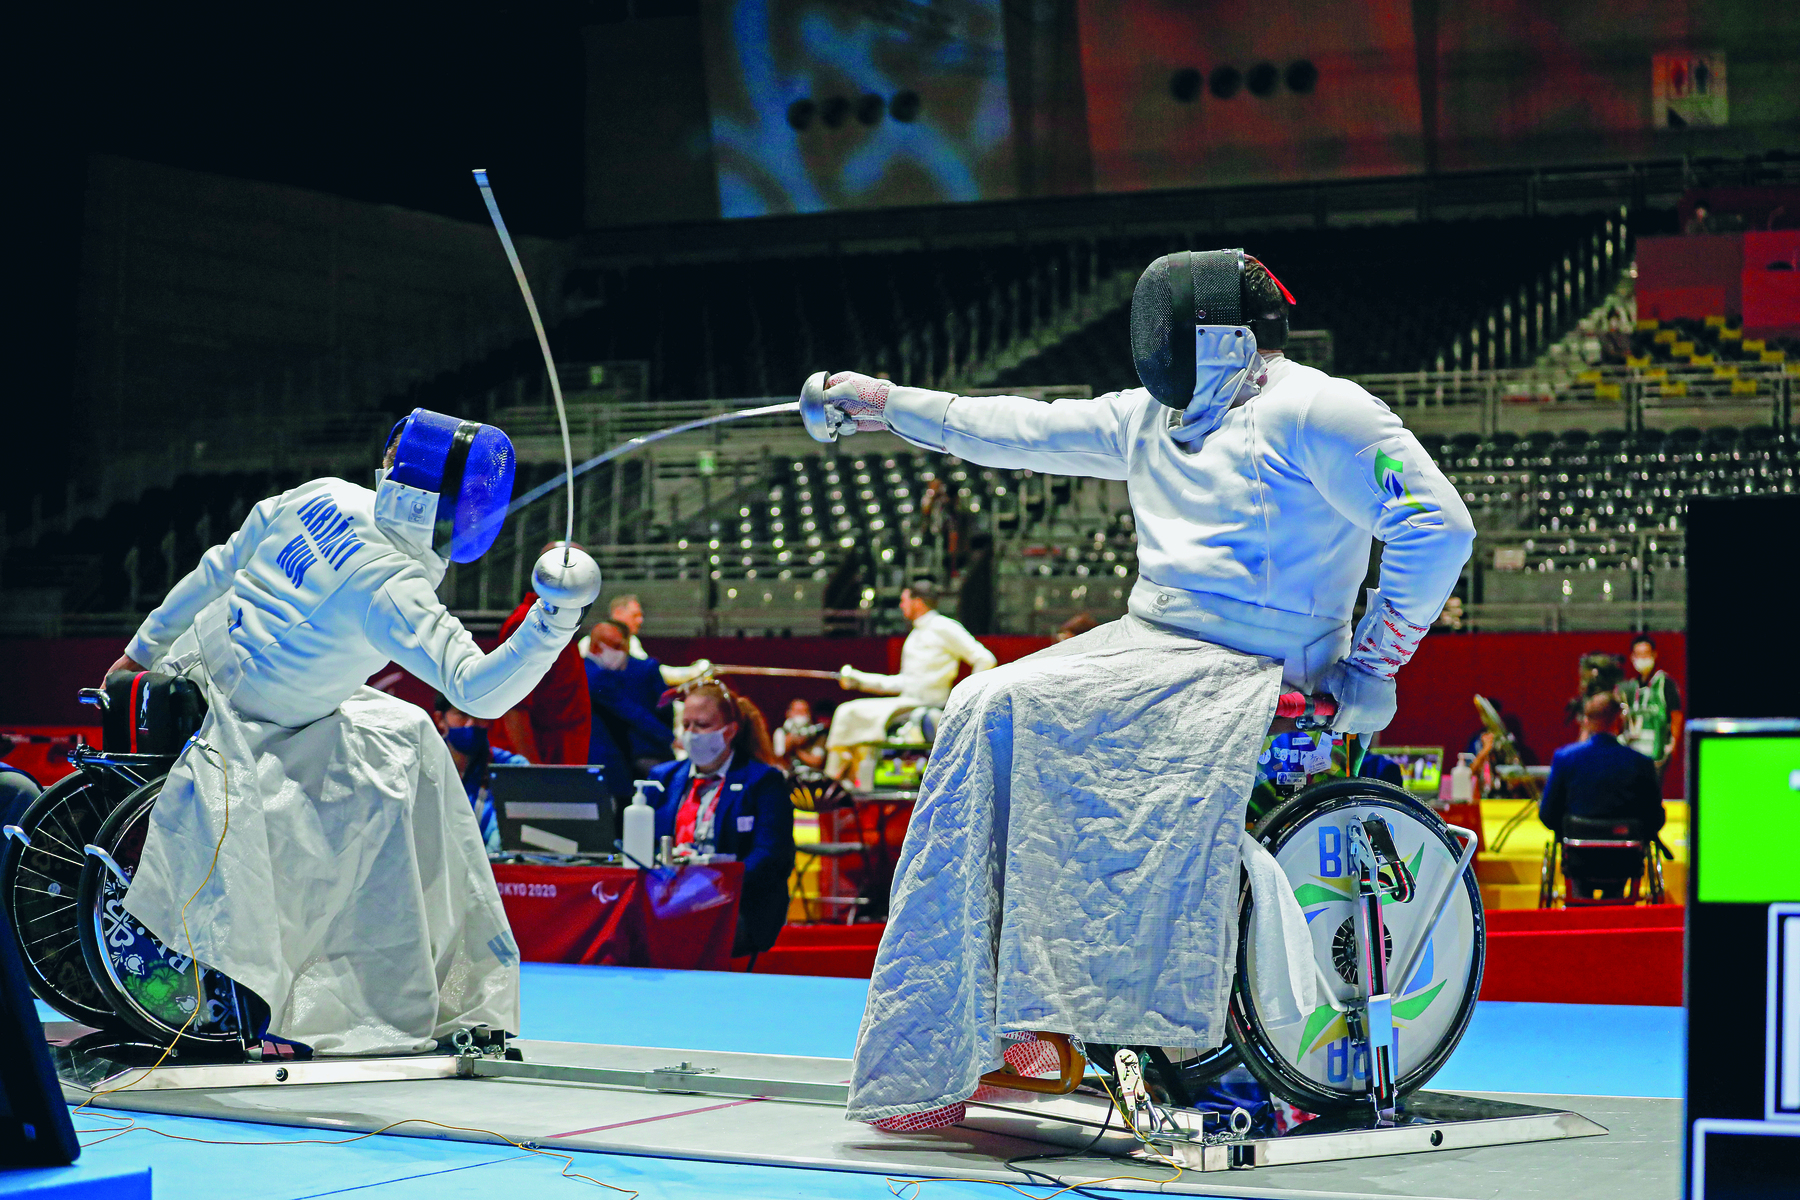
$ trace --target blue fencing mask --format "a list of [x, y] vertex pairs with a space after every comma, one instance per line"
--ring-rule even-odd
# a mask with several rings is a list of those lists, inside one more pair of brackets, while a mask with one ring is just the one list
[[515, 449], [506, 434], [494, 426], [460, 419], [417, 408], [394, 427], [389, 440], [395, 444], [394, 463], [387, 477], [407, 486], [439, 495], [437, 522], [451, 524], [449, 559], [462, 564], [479, 558], [491, 545], [501, 529], [512, 496], [516, 461]]
[[1130, 316], [1133, 359], [1141, 382], [1158, 402], [1183, 414], [1174, 436], [1189, 444], [1215, 429], [1247, 380], [1259, 372], [1258, 338], [1250, 323], [1261, 315], [1245, 311], [1245, 273], [1252, 260], [1240, 248], [1201, 252], [1185, 251], [1158, 258], [1144, 272], [1134, 290]]

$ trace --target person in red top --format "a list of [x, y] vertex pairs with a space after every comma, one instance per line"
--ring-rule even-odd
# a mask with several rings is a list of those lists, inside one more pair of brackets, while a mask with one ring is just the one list
[[[490, 728], [490, 745], [515, 752], [534, 764], [587, 764], [592, 716], [586, 669], [571, 638], [533, 691]], [[503, 643], [528, 616], [538, 597], [528, 590], [517, 609], [502, 624], [499, 636]], [[540, 553], [562, 546], [560, 541], [547, 544]]]

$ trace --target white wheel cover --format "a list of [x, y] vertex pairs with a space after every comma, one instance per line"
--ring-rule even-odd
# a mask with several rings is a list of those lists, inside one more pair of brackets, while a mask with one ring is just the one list
[[[1431, 906], [1455, 871], [1456, 859], [1440, 837], [1416, 816], [1395, 805], [1352, 805], [1303, 819], [1275, 854], [1306, 917], [1316, 957], [1337, 1001], [1346, 1007], [1361, 995], [1360, 987], [1346, 982], [1334, 963], [1334, 941], [1352, 916], [1354, 888], [1347, 871], [1348, 825], [1374, 815], [1382, 818], [1392, 831], [1396, 848], [1413, 871], [1417, 884], [1413, 898], [1402, 905], [1385, 900], [1380, 909], [1392, 944], [1389, 972], [1398, 972], [1423, 930]], [[1402, 1079], [1419, 1068], [1450, 1033], [1469, 986], [1475, 920], [1466, 885], [1458, 881], [1447, 912], [1409, 980], [1388, 979], [1394, 998], [1398, 1075]], [[1254, 923], [1261, 915], [1253, 910], [1246, 959], [1257, 1017], [1274, 1046], [1291, 1067], [1324, 1090], [1355, 1094], [1368, 1090], [1367, 1055], [1353, 1048], [1345, 1016], [1325, 1003], [1299, 1019], [1273, 1025], [1266, 1015], [1274, 1009], [1263, 997], [1271, 994], [1259, 980]], [[1281, 982], [1286, 968], [1276, 963], [1266, 970], [1279, 971], [1271, 985]]]

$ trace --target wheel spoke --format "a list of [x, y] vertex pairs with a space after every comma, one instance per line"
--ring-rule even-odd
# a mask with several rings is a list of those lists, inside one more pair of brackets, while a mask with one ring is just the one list
[[[70, 938], [52, 950], [45, 951], [41, 957], [47, 958], [77, 944], [79, 940], [78, 935]], [[45, 942], [60, 935], [64, 931], [60, 930], [35, 941], [26, 943], [25, 948], [34, 951]]]
[[77, 856], [72, 860], [60, 855], [51, 855], [63, 861], [81, 861], [82, 850], [66, 841], [53, 835], [46, 827], [41, 826], [37, 832], [41, 836], [49, 839], [57, 845]]

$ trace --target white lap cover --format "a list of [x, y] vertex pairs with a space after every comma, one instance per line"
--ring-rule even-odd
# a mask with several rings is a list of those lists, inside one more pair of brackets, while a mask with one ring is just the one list
[[1129, 617], [1029, 657], [968, 679], [952, 694], [903, 848], [856, 1052], [848, 1118], [865, 1121], [938, 1107], [970, 1097], [981, 1074], [1001, 1065], [1001, 1033], [1046, 1030], [1113, 1044], [1219, 1045], [1234, 964], [1244, 808], [1281, 682], [1281, 664], [1172, 633]]
[[921, 703], [918, 699], [900, 696], [884, 696], [844, 701], [834, 710], [827, 738], [828, 747], [839, 747], [884, 741], [887, 735], [886, 728], [889, 721], [895, 714], [918, 707]]
[[[297, 729], [244, 719], [208, 680], [209, 712], [200, 736], [224, 753], [229, 771], [229, 824], [212, 877], [185, 913], [197, 957], [261, 995], [272, 1007], [270, 1032], [334, 1055], [428, 1050], [434, 1038], [477, 1023], [518, 1031], [518, 955], [470, 805], [442, 739], [422, 708], [362, 686], [334, 713]], [[205, 878], [226, 817], [225, 775], [192, 744], [173, 768], [154, 808], [148, 837], [125, 907], [170, 947], [186, 950], [180, 911]]]

